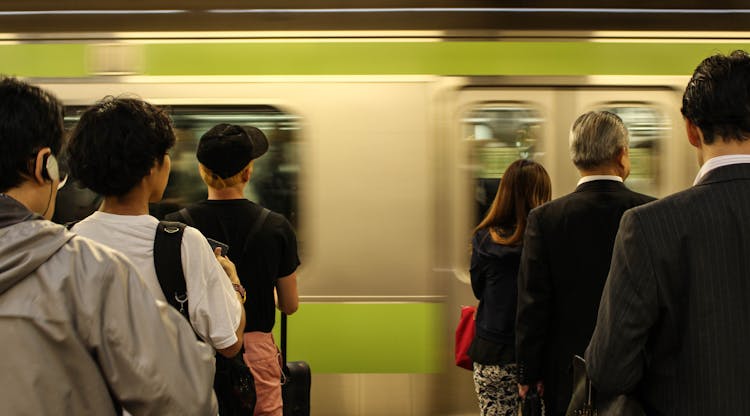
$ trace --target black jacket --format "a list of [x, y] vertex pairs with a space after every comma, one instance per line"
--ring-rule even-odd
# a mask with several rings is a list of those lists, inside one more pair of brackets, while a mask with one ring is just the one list
[[607, 277], [615, 237], [622, 214], [628, 209], [654, 200], [654, 198], [631, 191], [621, 182], [609, 180], [598, 180], [580, 184], [574, 192], [532, 210], [529, 216], [518, 280], [518, 303], [516, 352], [519, 366], [519, 381], [523, 384], [532, 384], [541, 379], [544, 383], [548, 414], [554, 415], [566, 409], [572, 390], [572, 374], [570, 370], [573, 354], [583, 355], [593, 331], [601, 294]]
[[[515, 325], [517, 294], [517, 277], [521, 251], [521, 245], [513, 246], [501, 245], [493, 241], [487, 229], [477, 231], [472, 242], [472, 253], [470, 274], [472, 289], [476, 298], [480, 301], [477, 311], [476, 322], [476, 335], [495, 344], [506, 345], [514, 349], [515, 337]], [[475, 361], [485, 364], [500, 364], [493, 362], [483, 362], [472, 356]]]

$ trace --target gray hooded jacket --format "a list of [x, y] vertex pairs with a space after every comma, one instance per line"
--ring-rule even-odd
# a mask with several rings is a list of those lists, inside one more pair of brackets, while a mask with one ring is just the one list
[[133, 415], [217, 415], [217, 407], [212, 388], [214, 367], [213, 349], [197, 340], [187, 321], [168, 305], [154, 300], [131, 264], [119, 253], [67, 231], [63, 227], [44, 220], [10, 197], [0, 194], [0, 387], [0, 415], [115, 415], [113, 398]]

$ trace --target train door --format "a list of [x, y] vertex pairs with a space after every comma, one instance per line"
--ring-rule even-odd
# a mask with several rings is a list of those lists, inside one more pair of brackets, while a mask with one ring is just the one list
[[[574, 190], [579, 176], [570, 160], [568, 144], [570, 126], [579, 115], [589, 110], [606, 110], [619, 114], [628, 128], [631, 136], [630, 151], [632, 170], [626, 184], [633, 189], [656, 196], [662, 196], [688, 186], [692, 179], [689, 168], [692, 154], [688, 152], [679, 114], [680, 93], [670, 88], [548, 86], [544, 87], [467, 87], [458, 92], [451, 111], [452, 136], [445, 139], [446, 152], [451, 158], [452, 173], [445, 178], [451, 185], [450, 208], [444, 214], [451, 226], [443, 232], [442, 250], [448, 250], [440, 258], [448, 260], [437, 268], [444, 271], [448, 281], [446, 285], [447, 336], [451, 336], [458, 317], [460, 305], [477, 304], [470, 287], [469, 265], [471, 232], [484, 215], [492, 202], [503, 173], [509, 164], [520, 158], [532, 159], [544, 165], [551, 177], [554, 199]], [[477, 406], [470, 372], [454, 367], [448, 370], [448, 414], [461, 414], [473, 411]]]

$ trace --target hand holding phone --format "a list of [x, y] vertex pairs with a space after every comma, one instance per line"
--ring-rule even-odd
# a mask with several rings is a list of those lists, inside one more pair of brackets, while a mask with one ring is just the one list
[[222, 242], [209, 238], [207, 238], [208, 241], [212, 249], [215, 250], [216, 247], [219, 247], [221, 250], [221, 255], [223, 256], [227, 256], [228, 254], [229, 246], [226, 244]]

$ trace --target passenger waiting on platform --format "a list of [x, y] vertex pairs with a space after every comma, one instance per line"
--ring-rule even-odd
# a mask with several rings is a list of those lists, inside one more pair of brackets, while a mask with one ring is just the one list
[[628, 154], [629, 134], [621, 119], [612, 112], [593, 111], [581, 115], [573, 124], [570, 135], [570, 150], [572, 161], [582, 176], [575, 191], [533, 210], [529, 216], [518, 280], [518, 309], [516, 333], [516, 350], [519, 368], [519, 394], [523, 399], [532, 385], [544, 398], [547, 415], [556, 416], [565, 414], [572, 392], [572, 379], [571, 364], [574, 355], [583, 355], [594, 328], [597, 308], [607, 275], [615, 237], [622, 214], [629, 208], [649, 202], [654, 198], [631, 191], [623, 183], [630, 171], [630, 163]]
[[[69, 148], [71, 173], [87, 187], [104, 196], [100, 209], [76, 224], [72, 230], [81, 235], [103, 243], [124, 253], [137, 267], [154, 297], [164, 302], [165, 297], [157, 277], [154, 261], [154, 239], [159, 221], [149, 214], [149, 202], [156, 202], [161, 199], [167, 183], [171, 163], [168, 151], [176, 142], [170, 118], [164, 111], [138, 99], [107, 97], [85, 111], [82, 115], [71, 136]], [[226, 357], [234, 356], [241, 350], [245, 316], [242, 304], [242, 290], [233, 265], [224, 257], [215, 254], [204, 236], [196, 228], [186, 227], [181, 241], [181, 260], [187, 292], [187, 305], [191, 324], [198, 336]]]
[[56, 158], [60, 153], [63, 136], [63, 111], [59, 100], [43, 90], [12, 78], [0, 78], [0, 244], [0, 415], [115, 415], [120, 406], [135, 415], [216, 415], [217, 409], [212, 389], [213, 350], [196, 339], [189, 325], [172, 307], [156, 301], [145, 286], [135, 267], [121, 254], [100, 244], [74, 234], [48, 220], [53, 215], [57, 191], [66, 181], [58, 168]]
[[647, 415], [750, 415], [750, 397], [747, 385], [750, 375], [750, 362], [747, 357], [750, 346], [750, 154], [750, 57], [745, 51], [735, 51], [729, 56], [717, 55], [707, 58], [697, 67], [683, 95], [682, 110], [689, 143], [695, 148], [700, 168], [693, 187], [651, 204], [625, 212], [617, 237], [609, 275], [602, 297], [596, 328], [586, 352], [587, 366], [594, 387], [606, 394], [632, 394], [641, 403]]
[[474, 363], [474, 382], [482, 416], [514, 416], [518, 414], [517, 374], [515, 351], [515, 321], [517, 301], [517, 276], [527, 218], [530, 210], [550, 200], [551, 194], [550, 179], [545, 169], [539, 164], [529, 160], [522, 159], [514, 162], [504, 172], [495, 197], [486, 216], [475, 229], [472, 241], [472, 252], [470, 273], [472, 289], [479, 302], [476, 318], [476, 334], [468, 352]]
[[278, 296], [278, 308], [287, 315], [297, 311], [298, 301], [296, 270], [299, 264], [295, 232], [286, 218], [245, 198], [244, 191], [254, 170], [254, 161], [268, 151], [269, 144], [263, 132], [255, 127], [219, 124], [201, 136], [197, 151], [200, 175], [208, 187], [208, 198], [173, 214], [167, 215], [167, 219], [180, 221], [193, 225], [210, 238], [228, 243], [229, 247], [228, 256], [237, 266], [240, 279], [247, 289], [248, 300], [245, 304], [247, 322], [244, 329], [245, 347], [244, 358], [254, 377], [257, 397], [254, 415], [282, 416], [279, 352], [271, 333], [275, 320], [275, 292]]

